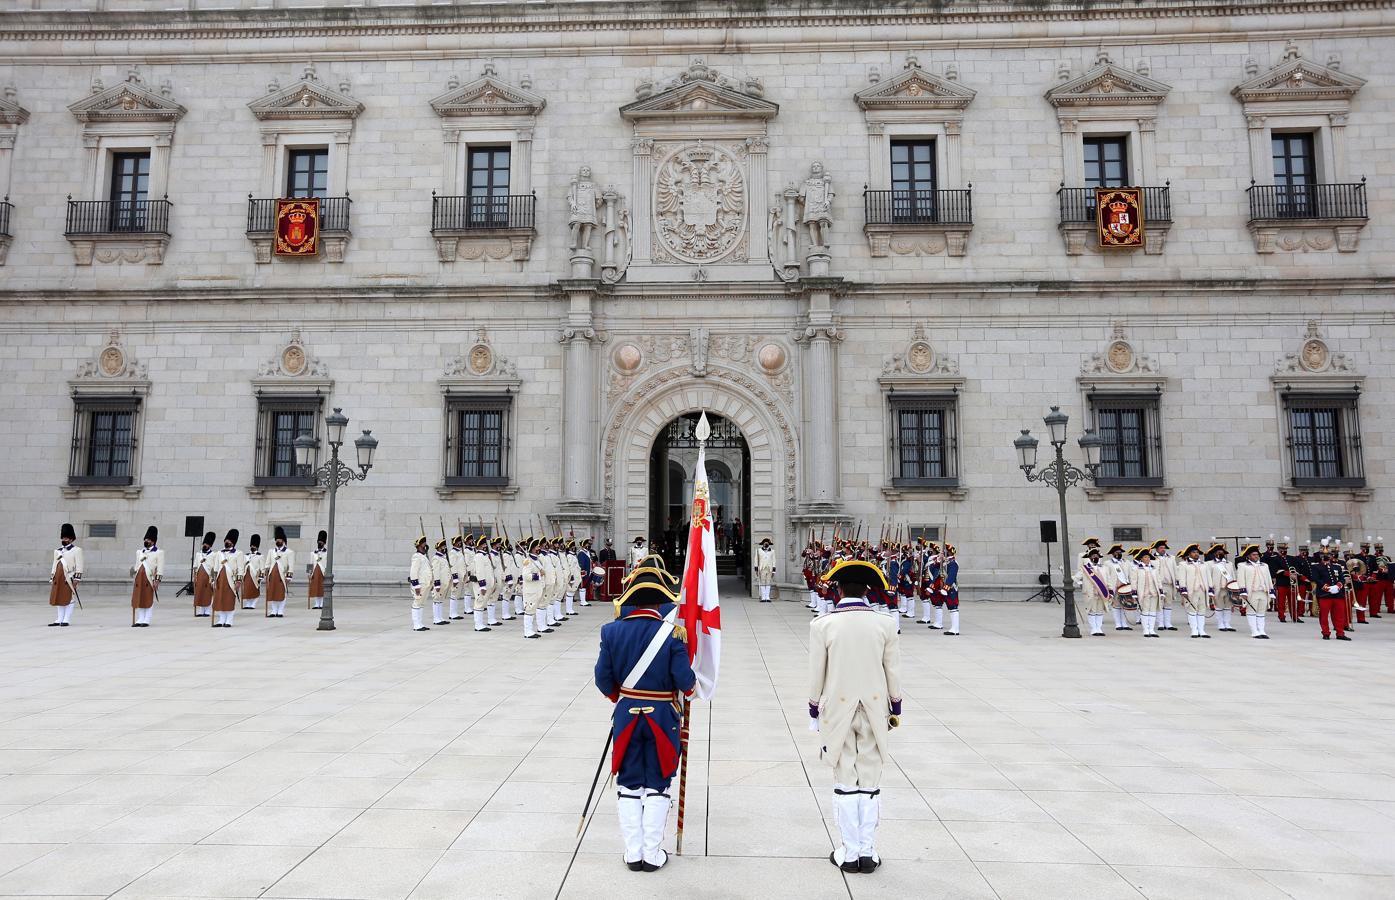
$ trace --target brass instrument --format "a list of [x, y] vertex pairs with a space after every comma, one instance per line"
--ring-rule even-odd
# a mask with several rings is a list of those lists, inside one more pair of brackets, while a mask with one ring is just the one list
[[1359, 558], [1346, 559], [1345, 566], [1347, 574], [1345, 581], [1349, 610], [1353, 613], [1365, 614], [1369, 608], [1357, 602], [1356, 582], [1364, 579], [1367, 569], [1366, 564]]

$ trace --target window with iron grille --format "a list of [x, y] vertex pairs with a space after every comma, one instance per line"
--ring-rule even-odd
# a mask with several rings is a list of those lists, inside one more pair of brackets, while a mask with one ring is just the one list
[[287, 152], [287, 177], [286, 198], [325, 198], [327, 194], [329, 152], [327, 148], [292, 148]]
[[891, 165], [892, 212], [895, 222], [931, 222], [935, 221], [936, 188], [936, 151], [934, 139], [910, 139], [890, 141]]
[[509, 459], [510, 455], [509, 418], [512, 402], [511, 397], [487, 396], [451, 396], [447, 401], [447, 418], [445, 484], [451, 486], [503, 487], [509, 484]]
[[1126, 186], [1130, 178], [1127, 147], [1129, 142], [1126, 137], [1093, 137], [1083, 139], [1083, 165], [1085, 186], [1090, 188]]
[[86, 524], [86, 534], [89, 539], [114, 538], [117, 536], [117, 524], [114, 522], [90, 522]]
[[510, 148], [506, 146], [470, 147], [468, 153], [467, 200], [471, 225], [475, 227], [508, 227], [510, 179]]
[[958, 487], [957, 398], [952, 395], [898, 395], [889, 400], [891, 423], [893, 485], [904, 487]]
[[[317, 395], [299, 396], [259, 396], [255, 460], [254, 483], [259, 486], [303, 486], [315, 483], [312, 475], [303, 475], [297, 470], [294, 442], [299, 435], [306, 432], [313, 437], [319, 437], [318, 425], [322, 417], [323, 398]], [[318, 450], [311, 462], [312, 471], [318, 464]]]
[[140, 401], [136, 398], [79, 398], [74, 399], [75, 407], [68, 484], [76, 486], [127, 486], [135, 483], [136, 440]]
[[938, 542], [940, 539], [941, 530], [940, 526], [920, 525], [911, 525], [908, 529], [907, 541], [914, 542], [922, 538], [928, 542]]
[[1357, 394], [1310, 394], [1288, 393], [1283, 398], [1287, 418], [1290, 471], [1292, 484], [1296, 487], [1363, 487], [1365, 483], [1361, 446]]
[[1102, 439], [1101, 462], [1095, 481], [1098, 486], [1147, 487], [1160, 487], [1164, 485], [1159, 418], [1159, 397], [1155, 395], [1112, 395], [1090, 394], [1089, 399], [1095, 432]]
[[1314, 193], [1311, 189], [1317, 180], [1314, 147], [1314, 134], [1309, 132], [1272, 133], [1271, 143], [1277, 206], [1281, 214], [1288, 216], [1299, 216], [1310, 215], [1313, 210]]

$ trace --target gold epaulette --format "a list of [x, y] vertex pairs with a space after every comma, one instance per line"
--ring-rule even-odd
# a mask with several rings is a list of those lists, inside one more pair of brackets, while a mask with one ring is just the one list
[[681, 625], [673, 625], [673, 636], [682, 642], [687, 643], [688, 639], [687, 629]]

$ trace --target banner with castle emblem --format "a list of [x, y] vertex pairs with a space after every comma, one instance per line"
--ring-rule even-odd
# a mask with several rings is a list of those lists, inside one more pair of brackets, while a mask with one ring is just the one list
[[274, 254], [278, 256], [312, 256], [318, 254], [319, 198], [303, 198], [299, 199], [277, 199], [275, 213], [275, 233]]
[[1115, 188], [1096, 188], [1097, 231], [1100, 247], [1108, 249], [1125, 249], [1143, 247], [1144, 236], [1143, 189], [1119, 187]]

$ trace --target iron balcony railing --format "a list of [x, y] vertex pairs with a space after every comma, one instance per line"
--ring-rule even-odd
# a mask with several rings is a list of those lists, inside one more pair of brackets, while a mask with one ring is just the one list
[[8, 202], [8, 196], [6, 196], [3, 201], [0, 201], [0, 237], [7, 237], [11, 236], [10, 227], [10, 221], [13, 208], [12, 204]]
[[972, 184], [966, 189], [944, 190], [864, 190], [865, 221], [867, 225], [972, 225]]
[[[347, 195], [340, 197], [328, 197], [320, 198], [320, 220], [319, 227], [321, 232], [348, 232], [349, 228], [351, 198]], [[248, 206], [247, 233], [268, 233], [275, 230], [275, 213], [277, 198], [255, 199], [249, 194]]]
[[433, 191], [432, 232], [498, 229], [534, 229], [536, 198], [534, 194], [514, 195], [437, 196]]
[[1365, 178], [1360, 183], [1330, 184], [1290, 184], [1260, 185], [1252, 183], [1248, 190], [1250, 221], [1293, 219], [1364, 219], [1368, 217]]
[[[1067, 188], [1062, 185], [1058, 191], [1060, 224], [1094, 224], [1096, 220], [1096, 188]], [[1143, 187], [1143, 216], [1145, 222], [1158, 222], [1171, 223], [1172, 217], [1169, 181], [1163, 187]]]
[[167, 199], [130, 201], [74, 201], [69, 197], [65, 227], [65, 234], [70, 236], [127, 233], [143, 233], [168, 234], [169, 211], [172, 205]]

